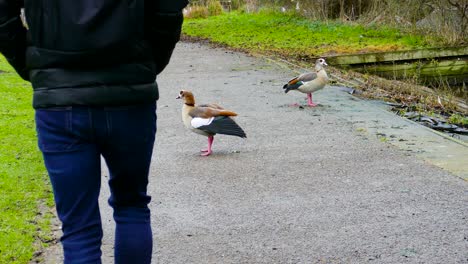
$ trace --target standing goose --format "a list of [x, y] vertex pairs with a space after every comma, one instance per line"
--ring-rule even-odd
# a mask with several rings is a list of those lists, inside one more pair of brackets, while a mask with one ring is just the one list
[[226, 110], [217, 104], [205, 104], [196, 106], [193, 94], [191, 91], [181, 90], [177, 99], [181, 99], [185, 102], [182, 108], [182, 119], [185, 126], [192, 131], [198, 134], [203, 135], [208, 137], [208, 148], [201, 151], [203, 152], [202, 156], [209, 156], [212, 152], [212, 144], [214, 140], [214, 135], [218, 134], [222, 134], [236, 136], [243, 138], [247, 138], [245, 133], [230, 116], [237, 116], [237, 114], [231, 111]]
[[292, 90], [296, 90], [303, 93], [307, 93], [308, 102], [308, 106], [314, 107], [318, 104], [314, 104], [312, 100], [312, 93], [317, 91], [323, 89], [327, 83], [329, 79], [327, 74], [323, 66], [328, 66], [324, 58], [320, 58], [316, 60], [315, 67], [315, 72], [304, 73], [299, 76], [292, 79], [286, 84], [283, 87], [286, 93]]

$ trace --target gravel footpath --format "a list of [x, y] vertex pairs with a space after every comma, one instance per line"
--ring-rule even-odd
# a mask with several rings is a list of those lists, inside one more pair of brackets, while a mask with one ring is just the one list
[[[179, 43], [170, 65], [158, 79], [161, 97], [158, 103], [158, 131], [149, 189], [153, 198], [151, 203], [154, 244], [153, 263], [380, 263], [468, 263], [468, 182], [463, 179], [468, 158], [468, 148], [385, 111], [380, 105], [359, 100], [342, 91], [340, 87], [328, 87], [313, 96], [320, 106], [315, 108], [288, 106], [296, 102], [305, 105], [305, 95], [291, 92], [285, 95], [280, 87], [296, 73], [270, 61], [194, 43]], [[175, 99], [181, 89], [192, 90], [198, 103], [216, 102], [238, 113], [237, 121], [247, 133], [247, 139], [219, 135], [215, 137], [212, 156], [199, 157], [199, 150], [207, 145], [206, 138], [185, 130], [181, 120], [181, 101]], [[113, 223], [107, 202], [107, 172], [103, 169], [102, 211], [105, 235], [103, 243], [103, 263], [112, 263]], [[440, 144], [457, 151], [457, 157], [448, 162], [454, 166], [444, 167], [440, 161]], [[45, 263], [59, 263], [61, 248], [53, 247], [47, 251]], [[415, 141], [422, 138], [434, 144], [426, 149]]]

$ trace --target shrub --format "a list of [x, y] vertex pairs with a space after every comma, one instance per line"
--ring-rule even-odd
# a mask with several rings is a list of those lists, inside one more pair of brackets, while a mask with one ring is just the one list
[[244, 0], [232, 0], [231, 2], [231, 6], [232, 10], [238, 10], [242, 8], [245, 4]]
[[208, 7], [208, 12], [209, 16], [214, 16], [222, 14], [223, 10], [223, 8], [221, 4], [218, 0], [213, 0], [209, 2], [208, 1], [207, 9]]
[[207, 18], [209, 14], [208, 8], [204, 6], [195, 5], [187, 8], [187, 12], [185, 13], [185, 17], [188, 18]]

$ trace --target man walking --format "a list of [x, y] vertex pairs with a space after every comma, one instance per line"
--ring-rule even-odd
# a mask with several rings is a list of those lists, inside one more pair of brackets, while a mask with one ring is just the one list
[[[187, 4], [187, 0], [78, 0], [74, 1], [58, 0], [53, 1], [37, 0], [0, 0], [0, 51], [23, 79], [31, 81], [34, 91], [33, 98], [39, 147], [42, 152], [52, 185], [58, 215], [62, 223], [62, 241], [65, 263], [101, 263], [101, 250], [102, 230], [98, 201], [101, 179], [101, 155], [105, 159], [110, 175], [109, 185], [111, 192], [109, 203], [113, 209], [113, 216], [116, 223], [115, 238], [115, 263], [151, 263], [152, 239], [149, 207], [150, 197], [147, 193], [148, 176], [156, 130], [156, 103], [158, 96], [156, 77], [166, 66], [179, 39], [183, 19], [182, 10]], [[25, 15], [20, 19], [22, 7]]]

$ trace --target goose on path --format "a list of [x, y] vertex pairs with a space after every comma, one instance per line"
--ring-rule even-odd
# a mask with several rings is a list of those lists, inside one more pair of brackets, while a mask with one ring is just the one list
[[182, 99], [184, 103], [182, 109], [182, 119], [185, 126], [192, 131], [198, 134], [203, 135], [208, 137], [208, 148], [201, 151], [203, 152], [202, 156], [209, 156], [212, 152], [212, 146], [214, 139], [214, 135], [219, 134], [237, 136], [242, 138], [246, 138], [246, 135], [243, 129], [230, 117], [238, 115], [236, 113], [225, 109], [217, 104], [211, 104], [195, 105], [195, 101], [193, 93], [182, 89], [176, 99]]
[[307, 94], [308, 102], [308, 106], [314, 107], [318, 105], [312, 102], [312, 93], [324, 88], [328, 82], [329, 78], [324, 68], [327, 64], [324, 58], [317, 58], [314, 69], [316, 71], [302, 74], [292, 79], [286, 84], [283, 87], [285, 94], [292, 90], [295, 90]]

